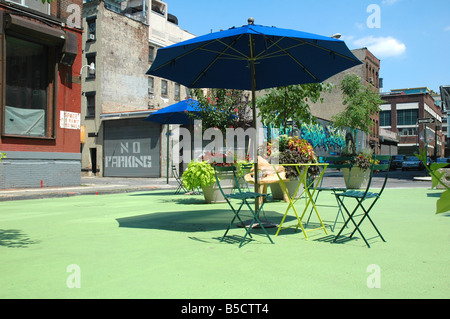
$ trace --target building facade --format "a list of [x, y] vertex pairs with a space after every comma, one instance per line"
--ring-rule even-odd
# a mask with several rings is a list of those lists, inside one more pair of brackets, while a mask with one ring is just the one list
[[0, 101], [0, 152], [5, 153], [6, 157], [0, 164], [0, 188], [80, 185], [81, 164], [80, 149], [80, 110], [81, 84], [79, 73], [82, 66], [81, 55], [82, 46], [81, 13], [82, 4], [81, 0], [45, 2], [30, 0], [0, 1], [0, 70]]
[[142, 120], [152, 113], [188, 97], [188, 90], [177, 83], [159, 78], [147, 76], [146, 72], [155, 58], [157, 49], [193, 37], [190, 33], [181, 29], [176, 18], [168, 13], [167, 4], [157, 0], [149, 1], [138, 0], [128, 1], [95, 0], [84, 3], [83, 12], [83, 26], [86, 31], [83, 40], [84, 46], [83, 63], [87, 65], [95, 63], [95, 73], [86, 73], [83, 77], [82, 120], [85, 127], [85, 139], [82, 145], [82, 172], [87, 175], [133, 177], [156, 177], [165, 176], [166, 170], [164, 165], [167, 161], [166, 140], [167, 126]]
[[[331, 121], [332, 117], [343, 111], [346, 107], [343, 103], [342, 93], [340, 88], [340, 84], [344, 77], [349, 74], [355, 74], [360, 77], [363, 85], [369, 87], [378, 92], [380, 89], [380, 61], [366, 48], [352, 50], [352, 52], [363, 64], [350, 68], [331, 77], [324, 82], [334, 84], [332, 91], [321, 94], [325, 101], [322, 103], [317, 103], [311, 106], [311, 114], [316, 117], [329, 121]], [[367, 134], [359, 131], [356, 138], [357, 149], [368, 148], [372, 148], [375, 154], [381, 154], [381, 148], [379, 134], [379, 119], [378, 115], [372, 116], [373, 124], [371, 132]]]
[[[391, 90], [391, 92], [382, 94], [382, 99], [387, 102], [381, 106], [380, 119], [380, 127], [398, 133], [400, 138], [398, 146], [398, 154], [407, 155], [412, 155], [422, 150], [426, 150], [429, 157], [443, 157], [445, 152], [445, 139], [442, 133], [442, 111], [436, 104], [428, 87], [418, 88]], [[426, 119], [432, 123], [420, 123]]]

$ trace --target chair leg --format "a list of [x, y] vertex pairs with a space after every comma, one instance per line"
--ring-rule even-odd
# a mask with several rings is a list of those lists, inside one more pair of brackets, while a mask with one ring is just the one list
[[[339, 216], [340, 215], [341, 215], [344, 222], [345, 222], [345, 217], [342, 211], [342, 207], [339, 201], [337, 199], [338, 208], [338, 212], [336, 216], [334, 224], [331, 229], [334, 233], [334, 230], [336, 226]], [[336, 196], [336, 192], [334, 191], [333, 191], [335, 196]], [[343, 198], [342, 202], [344, 200]]]
[[[240, 247], [241, 247], [245, 240], [247, 235], [251, 236], [250, 232], [252, 228], [255, 221], [257, 221], [264, 232], [272, 244], [274, 244], [270, 236], [261, 222], [259, 218], [259, 214], [261, 211], [264, 205], [264, 201], [262, 201], [262, 203], [257, 212], [254, 211], [251, 206], [247, 201], [248, 200], [244, 200], [243, 203], [245, 202], [245, 203], [249, 208], [249, 209], [253, 215], [253, 218], [250, 225], [249, 226], [247, 230], [246, 228], [246, 233], [239, 246]], [[259, 198], [254, 199], [259, 201]]]
[[[227, 228], [223, 236], [222, 237], [221, 241], [223, 241], [227, 234], [229, 230], [232, 226], [236, 218], [238, 219], [243, 228], [246, 228], [244, 223], [240, 217], [239, 218], [239, 213], [244, 203], [243, 201], [237, 210], [235, 210], [227, 198], [226, 199], [234, 214], [234, 216]], [[249, 237], [252, 238], [251, 234], [249, 234]]]
[[[361, 205], [362, 208], [364, 212], [364, 216], [363, 216], [358, 224], [358, 228], [360, 226], [366, 217], [370, 222], [378, 234], [379, 236], [383, 241], [383, 242], [387, 242], [386, 241], [381, 234], [375, 224], [370, 217], [369, 214], [372, 208], [375, 204], [378, 199], [378, 196], [372, 203], [368, 210], [367, 210]], [[350, 236], [350, 237], [353, 236], [353, 235], [356, 230], [357, 229], [355, 229]]]
[[354, 221], [353, 217], [355, 213], [362, 204], [362, 201], [361, 201], [357, 199], [358, 204], [350, 214], [347, 209], [339, 197], [340, 196], [336, 196], [340, 202], [340, 203], [346, 212], [349, 218], [347, 220], [342, 227], [339, 232], [336, 236], [333, 242], [337, 242], [336, 241], [341, 234], [344, 229], [347, 225], [350, 220], [354, 225], [356, 229], [351, 233], [350, 238], [352, 237], [356, 230], [358, 232], [368, 247], [370, 248], [370, 246], [366, 239], [359, 228], [359, 225]]

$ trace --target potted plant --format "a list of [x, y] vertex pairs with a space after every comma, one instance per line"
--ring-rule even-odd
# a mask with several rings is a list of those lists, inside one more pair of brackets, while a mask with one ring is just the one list
[[370, 175], [370, 168], [374, 160], [372, 157], [373, 153], [371, 149], [364, 149], [354, 156], [350, 163], [354, 166], [350, 168], [344, 168], [342, 169], [347, 189], [358, 189], [366, 185], [369, 179]]
[[[317, 162], [317, 158], [311, 144], [306, 140], [295, 136], [291, 137], [282, 134], [278, 139], [278, 150], [270, 149], [271, 156], [278, 156], [279, 162], [281, 164], [304, 164]], [[295, 166], [284, 166], [287, 181], [284, 181], [289, 194], [293, 194], [298, 185], [299, 173]], [[279, 184], [275, 183], [270, 185], [272, 192], [272, 197], [275, 199], [283, 199], [285, 198], [282, 190]], [[318, 167], [314, 166], [309, 168], [307, 174], [312, 175], [316, 175], [318, 172]], [[303, 187], [302, 184], [297, 192], [296, 198], [300, 197], [303, 191]]]
[[[215, 176], [214, 166], [229, 166], [233, 164], [226, 161], [226, 155], [220, 154], [208, 153], [203, 156], [201, 161], [191, 161], [182, 176], [183, 185], [188, 189], [192, 189], [201, 188], [206, 202], [209, 203], [219, 203], [226, 202], [217, 184]], [[225, 194], [230, 194], [235, 186], [234, 178], [232, 173], [222, 172], [218, 175], [220, 181], [220, 185]]]

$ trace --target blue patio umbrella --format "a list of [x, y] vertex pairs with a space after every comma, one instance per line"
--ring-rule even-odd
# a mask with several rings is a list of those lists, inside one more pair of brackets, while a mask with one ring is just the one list
[[[256, 114], [255, 91], [273, 87], [285, 86], [293, 84], [314, 83], [320, 83], [335, 74], [362, 63], [352, 53], [343, 41], [329, 37], [293, 30], [255, 25], [251, 17], [246, 25], [204, 35], [166, 47], [158, 49], [155, 60], [146, 74], [152, 75], [172, 80], [190, 88], [222, 88], [246, 90], [251, 90], [252, 94], [253, 121], [256, 129]], [[255, 191], [258, 186], [258, 161], [255, 155]], [[256, 133], [254, 147], [256, 153], [258, 145]]]
[[153, 113], [146, 118], [145, 117], [145, 121], [149, 121], [156, 122], [162, 124], [175, 124], [188, 125], [192, 122], [189, 113], [199, 112], [200, 108], [198, 102], [192, 99], [186, 99], [171, 105], [167, 107], [161, 109]]
[[[166, 107], [159, 110], [151, 114], [143, 120], [164, 124], [173, 124], [188, 125], [193, 122], [191, 117], [189, 113], [199, 112], [200, 109], [198, 101], [191, 99], [186, 99], [179, 102]], [[166, 166], [166, 181], [169, 185], [169, 161], [167, 161]], [[169, 154], [169, 130], [167, 127], [167, 135], [166, 139], [167, 143], [167, 154]]]

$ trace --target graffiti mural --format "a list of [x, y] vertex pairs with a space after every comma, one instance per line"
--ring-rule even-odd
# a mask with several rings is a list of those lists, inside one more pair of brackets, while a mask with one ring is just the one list
[[319, 123], [313, 124], [302, 123], [300, 130], [300, 137], [309, 141], [314, 148], [317, 154], [340, 154], [342, 150], [346, 145], [346, 130], [334, 128], [333, 126]]
[[313, 146], [314, 150], [318, 156], [322, 156], [337, 155], [341, 154], [342, 150], [346, 148], [347, 144], [347, 130], [333, 127], [330, 122], [324, 120], [318, 119], [318, 123], [302, 123], [300, 128], [290, 126], [280, 127], [276, 136], [271, 136], [272, 130], [268, 128], [265, 128], [265, 135], [267, 139], [276, 138], [280, 135], [297, 136], [308, 141]]

